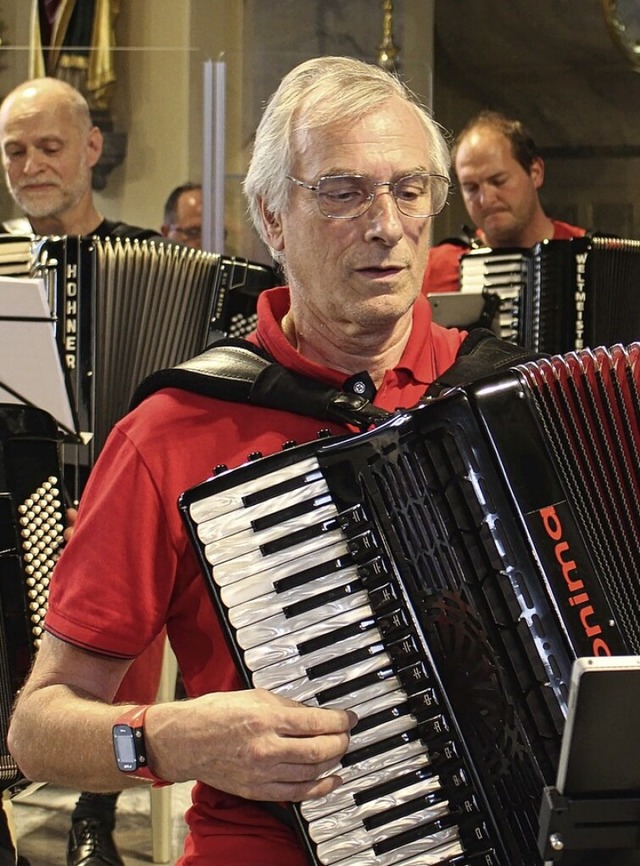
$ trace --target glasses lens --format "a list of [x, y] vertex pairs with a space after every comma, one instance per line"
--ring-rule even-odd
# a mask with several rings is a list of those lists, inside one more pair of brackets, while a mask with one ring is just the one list
[[446, 177], [435, 175], [430, 175], [425, 173], [412, 175], [399, 179], [394, 185], [393, 190], [398, 209], [405, 215], [416, 217], [428, 217], [440, 213], [446, 202], [449, 190], [449, 183]]
[[329, 176], [321, 178], [318, 183], [317, 196], [321, 213], [328, 217], [341, 218], [352, 218], [360, 215], [365, 211], [372, 196], [373, 190], [370, 183], [364, 177], [348, 176]]
[[[333, 218], [346, 219], [358, 217], [367, 211], [376, 193], [376, 188], [387, 184], [374, 182], [367, 177], [355, 175], [321, 177], [317, 186], [317, 197], [320, 210], [323, 215]], [[404, 177], [393, 183], [388, 183], [400, 213], [410, 216], [426, 218], [440, 213], [446, 202], [449, 191], [449, 181], [445, 176], [418, 173]]]
[[190, 240], [196, 240], [201, 238], [202, 232], [201, 227], [188, 227], [184, 228], [178, 228], [183, 237]]

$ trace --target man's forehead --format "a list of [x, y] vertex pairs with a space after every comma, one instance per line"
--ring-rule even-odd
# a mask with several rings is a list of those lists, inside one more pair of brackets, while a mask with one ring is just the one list
[[179, 197], [177, 205], [177, 212], [184, 217], [199, 217], [202, 209], [202, 195], [200, 190], [190, 190], [185, 192]]
[[354, 158], [370, 158], [374, 160], [397, 161], [404, 167], [426, 166], [429, 161], [430, 144], [426, 129], [408, 104], [399, 99], [391, 99], [381, 105], [378, 110], [367, 112], [352, 118], [340, 119], [320, 127], [306, 127], [301, 122], [293, 133], [294, 164], [322, 163], [322, 169], [355, 169]]
[[14, 126], [8, 125], [0, 130], [0, 137], [4, 147], [15, 145], [31, 144], [37, 147], [41, 147], [53, 144], [65, 144], [71, 137], [67, 134], [63, 134], [62, 129], [48, 129], [44, 130], [40, 129], [32, 131], [23, 128], [17, 129]]
[[30, 112], [8, 117], [5, 122], [0, 122], [0, 137], [5, 148], [10, 144], [23, 145], [27, 144], [40, 147], [50, 144], [66, 144], [80, 137], [80, 130], [69, 113], [44, 111], [46, 112]]
[[512, 147], [508, 138], [503, 134], [498, 131], [484, 127], [480, 127], [473, 130], [467, 135], [463, 139], [459, 144], [457, 149], [456, 160], [469, 158], [469, 156], [477, 156], [491, 154], [506, 156], [512, 155]]
[[201, 203], [202, 195], [200, 190], [195, 189], [185, 191], [181, 194], [178, 200], [179, 205], [192, 206], [196, 206]]
[[10, 127], [26, 126], [30, 127], [37, 125], [41, 128], [57, 128], [61, 125], [73, 124], [75, 119], [69, 106], [61, 101], [52, 99], [45, 99], [41, 94], [37, 97], [31, 98], [17, 98], [4, 105], [0, 109], [0, 120], [3, 126]]
[[503, 135], [495, 133], [481, 135], [474, 135], [463, 140], [460, 144], [455, 157], [455, 164], [456, 172], [459, 176], [466, 171], [474, 171], [481, 168], [490, 171], [496, 171], [510, 167], [515, 160], [509, 140]]

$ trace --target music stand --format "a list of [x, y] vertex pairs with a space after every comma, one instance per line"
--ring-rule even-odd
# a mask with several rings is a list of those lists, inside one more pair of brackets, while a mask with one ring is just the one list
[[556, 785], [545, 787], [540, 811], [538, 847], [546, 866], [557, 863], [580, 864], [585, 855], [598, 852], [603, 863], [609, 863], [614, 852], [639, 852], [628, 862], [640, 863], [640, 693], [640, 656], [614, 656], [576, 659], [572, 670], [567, 717], [563, 734]]
[[427, 297], [432, 307], [432, 318], [434, 322], [445, 327], [453, 327], [463, 330], [468, 330], [478, 327], [485, 327], [500, 335], [500, 324], [499, 320], [500, 300], [498, 295], [480, 291], [428, 293]]
[[65, 377], [53, 327], [54, 320], [49, 307], [43, 281], [39, 279], [5, 277], [0, 279], [0, 402], [12, 404], [23, 404], [44, 410], [54, 418], [62, 432], [73, 441], [78, 441], [78, 425]]

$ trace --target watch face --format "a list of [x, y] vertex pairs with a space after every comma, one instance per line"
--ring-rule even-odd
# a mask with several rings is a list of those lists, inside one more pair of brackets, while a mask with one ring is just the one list
[[113, 726], [113, 740], [116, 762], [119, 770], [123, 772], [134, 772], [138, 767], [137, 754], [136, 750], [135, 737], [133, 730], [130, 726], [122, 724]]

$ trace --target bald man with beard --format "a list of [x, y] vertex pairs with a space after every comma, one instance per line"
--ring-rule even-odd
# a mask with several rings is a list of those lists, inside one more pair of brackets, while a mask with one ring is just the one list
[[[159, 232], [107, 219], [97, 209], [92, 192], [92, 170], [102, 156], [103, 134], [93, 123], [87, 101], [73, 86], [54, 78], [39, 78], [22, 83], [7, 95], [0, 107], [0, 149], [7, 187], [14, 201], [24, 213], [24, 219], [7, 221], [1, 228], [6, 232], [33, 234], [41, 237], [73, 235], [138, 239], [159, 239]], [[124, 866], [113, 839], [118, 791], [107, 795], [81, 794], [73, 814], [67, 853], [67, 866]], [[154, 701], [157, 692], [164, 644], [163, 634], [132, 667], [122, 685], [118, 700], [134, 700]]]
[[[26, 218], [18, 228], [40, 236], [61, 235], [96, 235], [102, 238], [115, 235], [139, 239], [157, 237], [157, 232], [106, 219], [98, 210], [93, 199], [92, 170], [101, 157], [103, 145], [102, 132], [93, 124], [86, 100], [74, 87], [53, 77], [25, 81], [9, 93], [0, 106], [0, 149], [6, 184], [11, 196]], [[9, 222], [4, 228], [13, 228], [17, 223]]]

